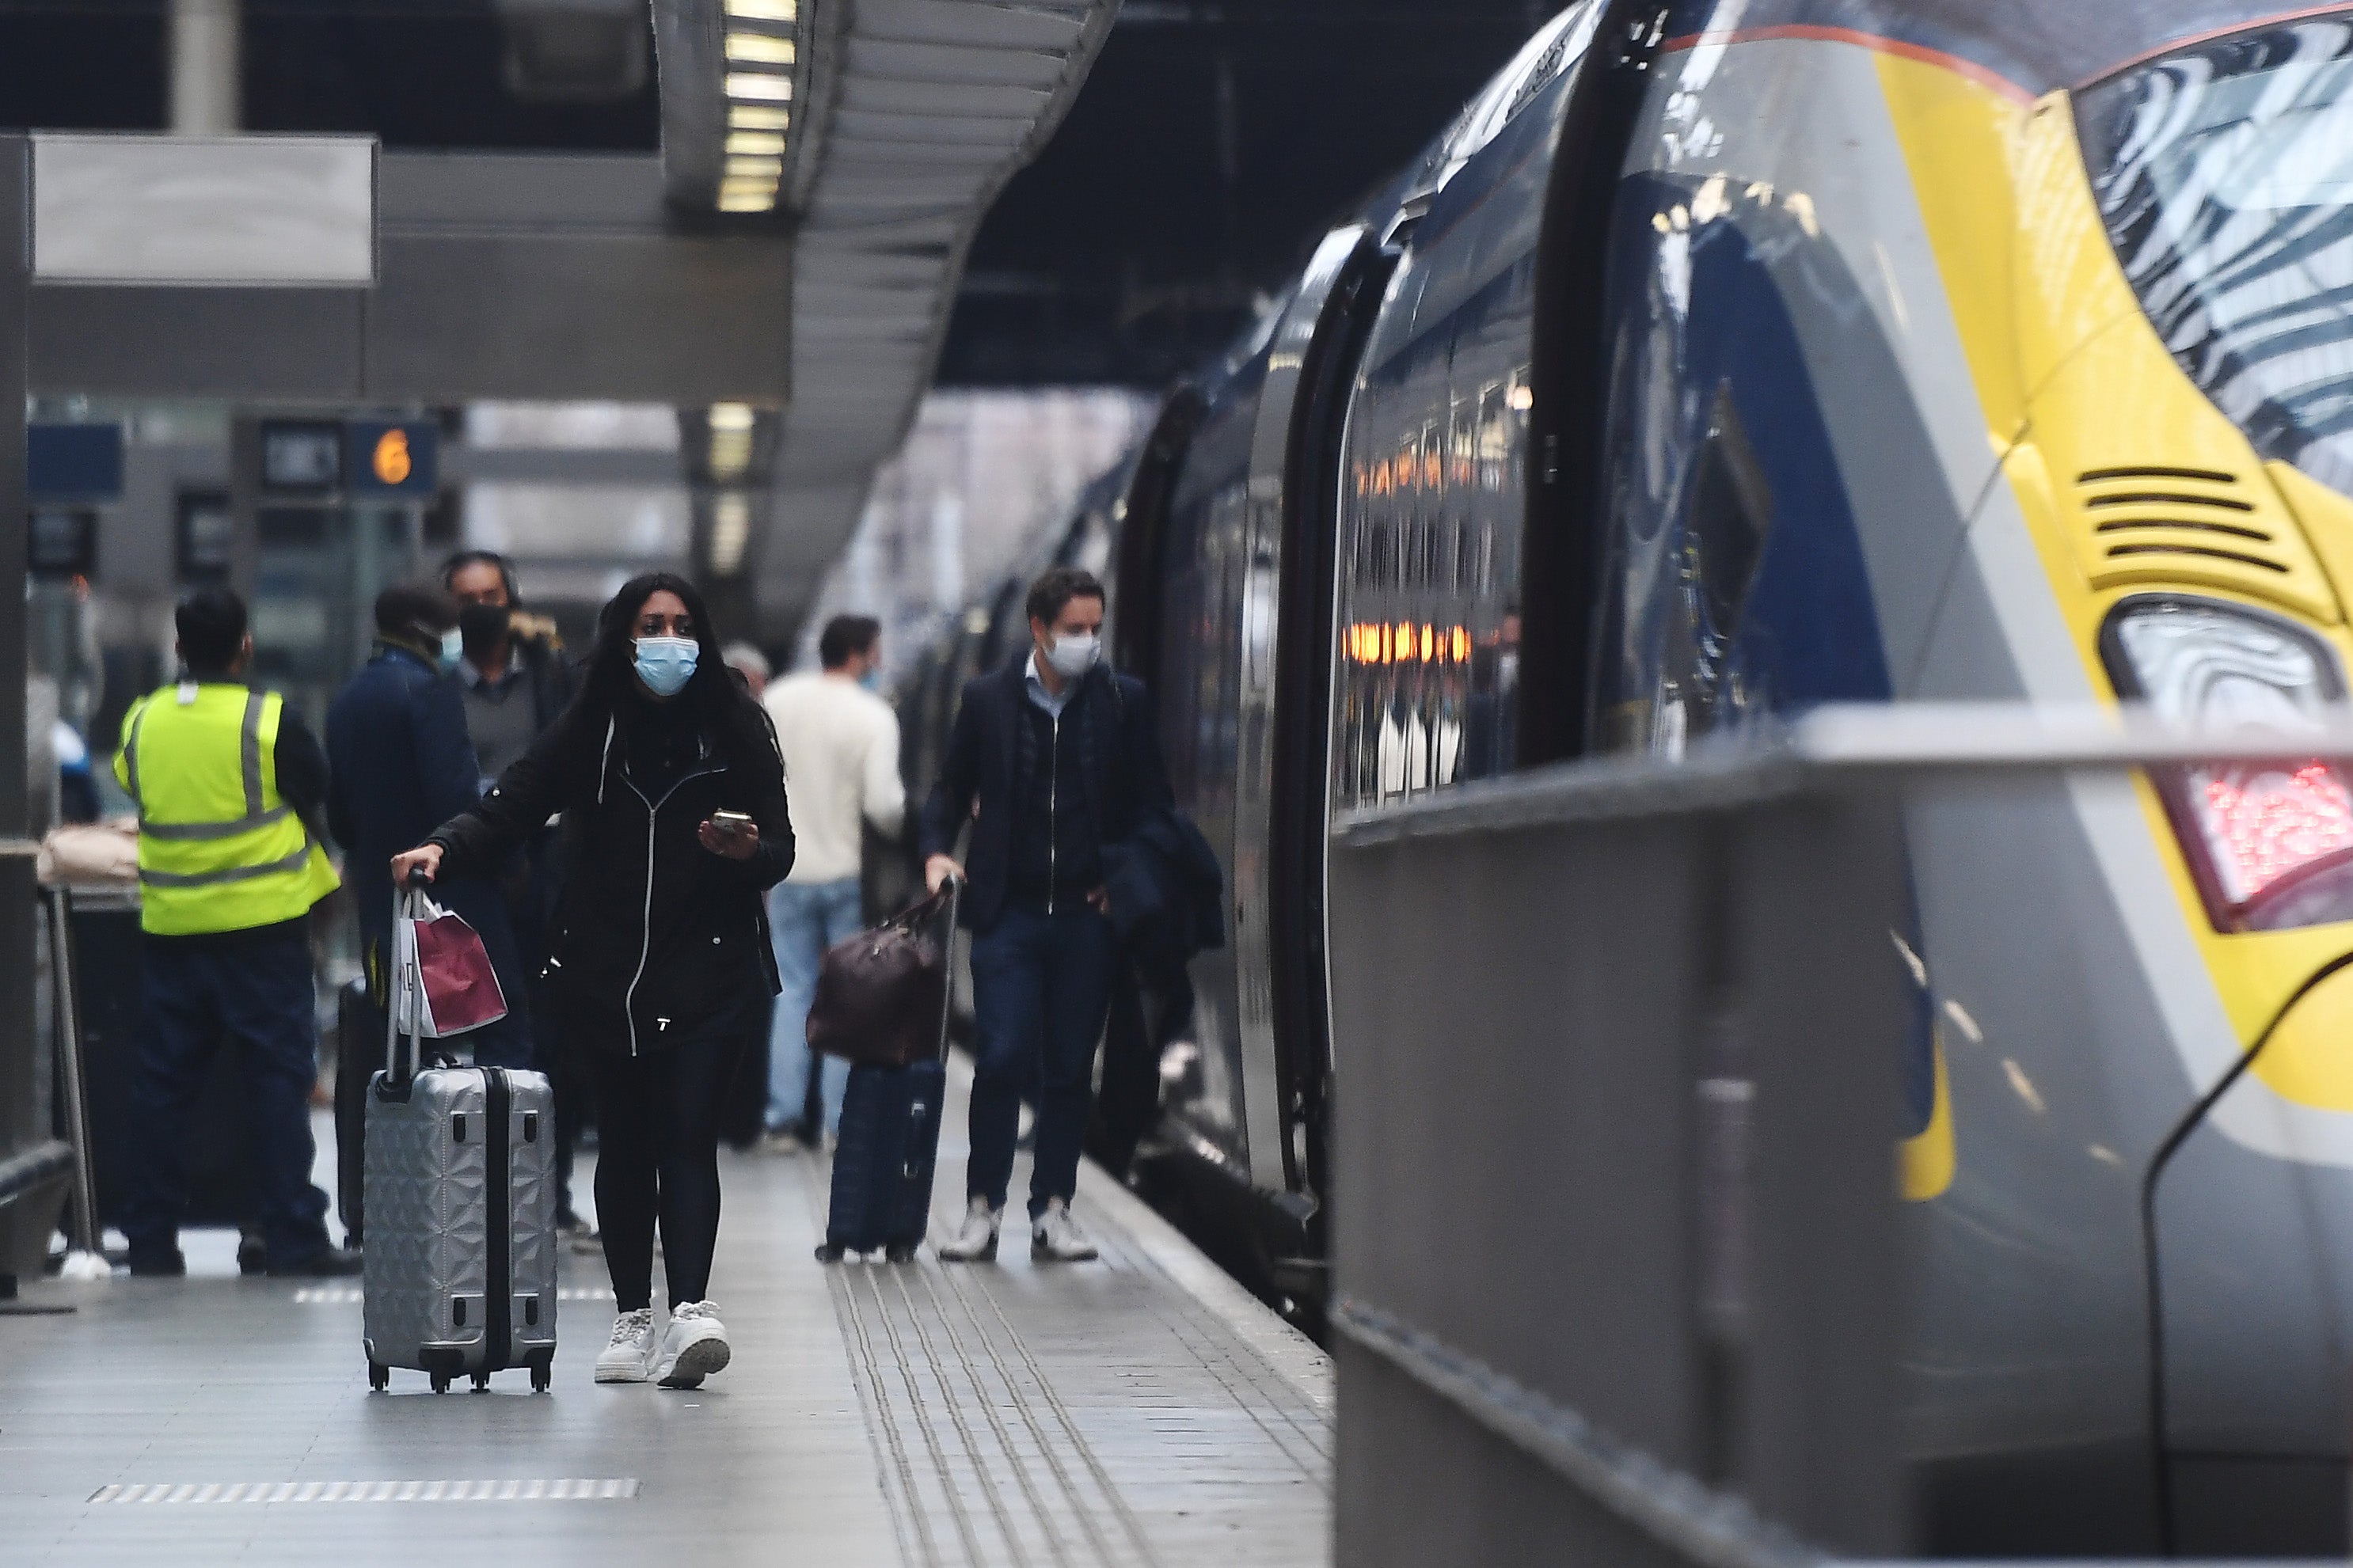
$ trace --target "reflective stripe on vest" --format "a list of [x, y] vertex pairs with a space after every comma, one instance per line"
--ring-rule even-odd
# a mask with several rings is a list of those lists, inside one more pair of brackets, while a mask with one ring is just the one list
[[213, 683], [183, 699], [185, 688], [166, 688], [141, 702], [127, 719], [120, 773], [141, 812], [142, 928], [157, 934], [193, 934], [245, 929], [298, 918], [336, 884], [334, 875], [307, 828], [276, 790], [274, 745], [284, 704], [280, 696]]

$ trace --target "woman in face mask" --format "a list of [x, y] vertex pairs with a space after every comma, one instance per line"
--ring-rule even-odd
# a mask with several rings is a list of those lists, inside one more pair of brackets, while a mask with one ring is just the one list
[[[786, 874], [794, 858], [780, 755], [765, 714], [727, 670], [700, 595], [670, 573], [633, 578], [604, 608], [583, 691], [476, 805], [393, 861], [396, 883], [414, 866], [432, 876], [487, 864], [561, 813], [568, 875], [556, 918], [546, 976], [554, 1025], [592, 1066], [601, 1127], [595, 1196], [619, 1316], [596, 1367], [597, 1381], [691, 1387], [729, 1363], [731, 1351], [708, 1289], [720, 1207], [716, 1151], [721, 1093], [753, 1008], [777, 988], [761, 895]], [[649, 1293], [655, 1226], [662, 1234], [670, 1313], [658, 1334]]]

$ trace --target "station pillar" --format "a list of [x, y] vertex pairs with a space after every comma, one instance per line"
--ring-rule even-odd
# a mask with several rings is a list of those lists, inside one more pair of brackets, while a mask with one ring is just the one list
[[16, 1278], [38, 1270], [58, 1211], [62, 1169], [53, 1157], [49, 1104], [36, 1093], [40, 1041], [35, 1022], [37, 861], [32, 838], [26, 689], [28, 671], [26, 330], [27, 296], [26, 226], [29, 191], [29, 142], [24, 135], [0, 135], [0, 1298], [14, 1297]]

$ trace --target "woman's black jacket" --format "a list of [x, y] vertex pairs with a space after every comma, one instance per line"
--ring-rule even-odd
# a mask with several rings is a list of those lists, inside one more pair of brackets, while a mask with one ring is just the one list
[[[586, 701], [574, 703], [502, 775], [475, 807], [446, 823], [426, 841], [444, 847], [443, 874], [459, 874], [526, 840], [558, 812], [568, 870], [549, 945], [546, 999], [568, 1046], [642, 1055], [699, 1032], [777, 986], [762, 894], [788, 873], [794, 856], [781, 758], [764, 714], [748, 708], [732, 736], [687, 714], [655, 713], [650, 704], [625, 696], [617, 723]], [[671, 754], [685, 759], [669, 787], [642, 788], [632, 778], [627, 725], [656, 721], [681, 731]], [[701, 847], [698, 826], [721, 808], [745, 813], [759, 826], [759, 847], [747, 860], [732, 860]]]

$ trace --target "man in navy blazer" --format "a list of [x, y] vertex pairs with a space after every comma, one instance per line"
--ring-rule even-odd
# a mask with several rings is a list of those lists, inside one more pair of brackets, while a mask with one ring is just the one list
[[[951, 876], [967, 879], [962, 911], [971, 928], [976, 1066], [971, 1105], [966, 1219], [942, 1258], [969, 1262], [994, 1258], [1011, 1173], [1021, 1098], [1031, 1091], [1038, 1111], [1029, 1205], [1033, 1257], [1070, 1262], [1095, 1257], [1071, 1211], [1092, 1083], [1093, 1053], [1103, 1026], [1118, 954], [1105, 888], [1107, 870], [1145, 820], [1173, 806], [1149, 693], [1142, 682], [1110, 669], [1100, 661], [1103, 585], [1084, 570], [1054, 568], [1032, 584], [1027, 605], [1032, 644], [1018, 660], [966, 684], [939, 777], [920, 818], [927, 880], [934, 891]], [[955, 859], [955, 843], [969, 821], [971, 837], [965, 865]]]
[[[339, 692], [328, 710], [326, 745], [330, 764], [329, 827], [345, 851], [345, 874], [356, 908], [371, 995], [382, 998], [395, 909], [389, 860], [480, 798], [481, 780], [459, 688], [451, 673], [459, 657], [458, 601], [438, 587], [398, 584], [382, 592], [375, 606], [377, 637], [373, 655]], [[507, 1016], [464, 1037], [479, 1066], [533, 1067], [533, 1045], [521, 956], [503, 897], [492, 882], [478, 878], [448, 879], [432, 889], [434, 900], [466, 920], [482, 939], [508, 1005]]]

